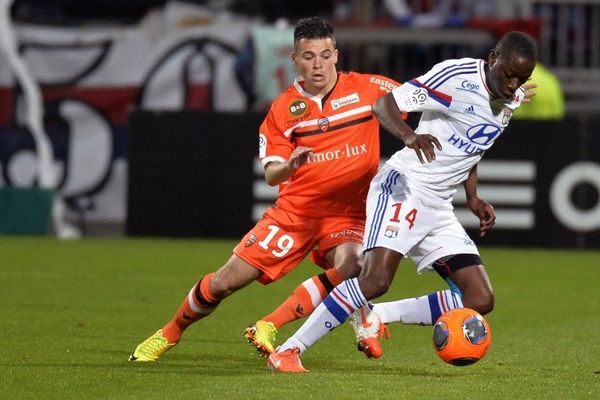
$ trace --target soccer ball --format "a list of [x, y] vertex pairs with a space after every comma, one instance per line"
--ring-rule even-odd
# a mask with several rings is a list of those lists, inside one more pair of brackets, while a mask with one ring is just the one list
[[491, 333], [490, 328], [487, 322], [479, 313], [474, 310], [466, 308], [460, 308], [448, 311], [439, 317], [434, 326], [433, 331], [433, 346], [436, 353], [443, 361], [455, 366], [464, 366], [472, 364], [481, 359], [486, 353], [491, 341]]

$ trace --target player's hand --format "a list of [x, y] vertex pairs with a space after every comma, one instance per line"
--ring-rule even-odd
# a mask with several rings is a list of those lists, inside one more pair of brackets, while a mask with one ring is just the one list
[[481, 237], [485, 236], [488, 231], [492, 228], [495, 223], [496, 215], [493, 206], [486, 201], [477, 197], [467, 199], [467, 204], [471, 211], [479, 218], [480, 222], [480, 235]]
[[533, 97], [537, 94], [535, 90], [538, 86], [537, 84], [533, 83], [527, 83], [523, 85], [523, 87], [525, 91], [524, 97], [522, 101], [522, 103], [526, 104], [531, 102]]
[[313, 153], [313, 149], [308, 147], [298, 146], [293, 151], [290, 157], [287, 162], [288, 167], [292, 172], [296, 170], [301, 166], [307, 162], [309, 158]]
[[440, 143], [437, 138], [432, 135], [428, 134], [416, 134], [408, 139], [405, 143], [406, 146], [414, 150], [421, 163], [424, 164], [426, 159], [428, 163], [436, 159], [434, 148], [434, 144], [438, 150], [442, 150], [442, 147]]

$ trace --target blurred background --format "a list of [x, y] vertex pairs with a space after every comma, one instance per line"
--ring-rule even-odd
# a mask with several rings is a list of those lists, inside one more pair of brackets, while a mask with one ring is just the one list
[[[481, 243], [489, 245], [600, 248], [600, 0], [374, 0], [264, 1], [68, 0], [0, 0], [0, 235], [54, 235], [63, 239], [89, 236], [238, 237], [247, 231], [276, 197], [276, 190], [265, 185], [257, 158], [257, 130], [271, 100], [291, 83], [296, 74], [291, 65], [292, 27], [301, 16], [322, 15], [334, 24], [340, 55], [338, 69], [383, 74], [405, 82], [445, 58], [485, 57], [500, 36], [511, 30], [525, 31], [538, 40], [540, 61], [532, 79], [540, 86], [535, 101], [517, 112], [510, 128], [480, 165], [480, 195], [495, 206], [498, 217], [494, 232]], [[456, 213], [468, 229], [479, 226], [465, 206], [464, 196], [459, 192], [455, 201]], [[382, 157], [390, 156], [400, 145], [382, 134]]]

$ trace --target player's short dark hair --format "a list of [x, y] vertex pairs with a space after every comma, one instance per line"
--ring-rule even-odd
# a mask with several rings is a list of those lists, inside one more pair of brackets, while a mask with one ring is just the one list
[[502, 36], [498, 42], [495, 48], [500, 57], [514, 55], [533, 61], [537, 61], [537, 45], [535, 39], [525, 33], [518, 31], [511, 31]]
[[316, 39], [331, 38], [335, 46], [334, 28], [325, 20], [319, 17], [309, 17], [298, 20], [294, 30], [294, 42], [296, 45], [300, 39]]

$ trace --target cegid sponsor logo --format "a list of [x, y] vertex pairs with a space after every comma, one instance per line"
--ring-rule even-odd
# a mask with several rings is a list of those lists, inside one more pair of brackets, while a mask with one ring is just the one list
[[479, 85], [473, 82], [467, 80], [463, 80], [461, 83], [459, 88], [458, 89], [474, 92], [479, 90]]

